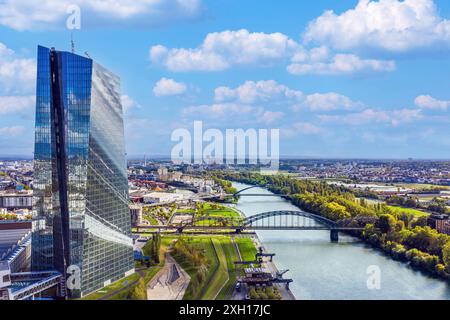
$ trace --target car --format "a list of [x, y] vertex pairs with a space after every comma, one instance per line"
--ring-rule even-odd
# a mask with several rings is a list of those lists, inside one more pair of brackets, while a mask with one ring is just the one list
[[239, 292], [241, 288], [241, 284], [242, 283], [238, 282], [235, 287], [236, 291], [238, 291]]

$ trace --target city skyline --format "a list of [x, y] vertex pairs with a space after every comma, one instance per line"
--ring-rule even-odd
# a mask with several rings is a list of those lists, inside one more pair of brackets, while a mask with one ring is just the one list
[[349, 0], [345, 1], [203, 0], [0, 0], [0, 301], [81, 301], [139, 301], [148, 303], [151, 313], [192, 317], [276, 317], [280, 301], [380, 301], [450, 301], [450, 96], [448, 76], [450, 69], [450, 2], [446, 0]]
[[[101, 8], [78, 1], [69, 2], [81, 7], [81, 29], [71, 32], [65, 28], [66, 11], [47, 2], [39, 6], [21, 3], [21, 10], [32, 14], [29, 20], [13, 12], [20, 0], [1, 3], [0, 24], [0, 156], [21, 156], [32, 157], [33, 133], [35, 46], [38, 42], [69, 50], [72, 32], [77, 54], [88, 51], [89, 56], [102, 61], [122, 78], [122, 101], [126, 111], [125, 121], [128, 159], [146, 156], [168, 156], [174, 144], [170, 139], [171, 132], [178, 128], [192, 129], [193, 120], [202, 120], [209, 128], [281, 128], [280, 157], [331, 158], [450, 159], [450, 149], [447, 141], [450, 98], [446, 81], [450, 62], [447, 57], [450, 50], [450, 3], [441, 0], [399, 1], [392, 0], [303, 3], [291, 2], [280, 5], [250, 1], [243, 5], [236, 1], [218, 2], [197, 0], [185, 2], [169, 1], [164, 5], [138, 1], [124, 4], [118, 8]], [[46, 21], [38, 19], [43, 9], [53, 13]], [[348, 22], [354, 32], [337, 33]], [[383, 23], [375, 21], [386, 11], [390, 12]], [[160, 11], [157, 20], [152, 9]], [[165, 19], [169, 13], [173, 14], [171, 19]]]

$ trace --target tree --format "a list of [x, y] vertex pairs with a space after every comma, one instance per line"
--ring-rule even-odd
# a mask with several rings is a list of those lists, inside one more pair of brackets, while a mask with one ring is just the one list
[[444, 261], [445, 268], [448, 273], [450, 273], [450, 242], [448, 242], [442, 249], [443, 263]]
[[147, 291], [145, 282], [143, 278], [139, 278], [138, 282], [130, 292], [127, 298], [130, 300], [147, 300]]
[[152, 254], [152, 259], [155, 264], [159, 264], [160, 260], [159, 257], [161, 241], [161, 235], [158, 233], [153, 235], [153, 239], [152, 243], [153, 247]]
[[392, 215], [388, 214], [384, 214], [380, 216], [378, 222], [377, 221], [377, 226], [381, 231], [383, 233], [390, 233], [395, 230], [395, 229], [397, 222], [395, 218]]
[[447, 213], [447, 210], [446, 201], [436, 198], [434, 198], [430, 205], [429, 205], [427, 209], [430, 211], [443, 214]]
[[423, 227], [427, 226], [427, 216], [422, 216], [418, 218], [410, 224], [412, 228], [419, 227]]
[[419, 202], [417, 198], [410, 197], [409, 196], [407, 200], [406, 198], [404, 205], [407, 207], [411, 208], [415, 208], [417, 207]]

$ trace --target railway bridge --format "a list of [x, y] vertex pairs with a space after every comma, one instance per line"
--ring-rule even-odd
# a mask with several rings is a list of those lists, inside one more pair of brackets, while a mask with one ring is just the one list
[[234, 217], [230, 218], [209, 216], [201, 216], [178, 224], [162, 226], [139, 226], [137, 230], [144, 229], [175, 230], [179, 233], [189, 230], [192, 231], [199, 230], [203, 231], [214, 230], [232, 230], [236, 233], [241, 233], [245, 231], [270, 230], [277, 230], [281, 231], [286, 230], [304, 231], [321, 230], [325, 230], [330, 231], [330, 240], [337, 243], [339, 239], [339, 232], [354, 231], [359, 231], [363, 228], [348, 227], [342, 226], [339, 223], [318, 215], [312, 213], [301, 211], [295, 211], [281, 210], [279, 211], [273, 211], [265, 212], [244, 218], [238, 218]]

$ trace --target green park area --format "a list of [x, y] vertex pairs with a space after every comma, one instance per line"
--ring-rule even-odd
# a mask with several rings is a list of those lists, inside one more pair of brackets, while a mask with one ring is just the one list
[[429, 214], [423, 211], [417, 210], [418, 209], [399, 207], [401, 206], [387, 206], [388, 209], [392, 211], [395, 215], [400, 215], [403, 213], [407, 214], [408, 215], [412, 215], [416, 217], [424, 217], [429, 215]]
[[[239, 260], [238, 246], [235, 245], [231, 237], [223, 236], [197, 236], [195, 237], [186, 237], [180, 238], [175, 246], [172, 255], [181, 266], [190, 276], [191, 280], [184, 297], [185, 300], [215, 300], [213, 299], [225, 300], [231, 298], [238, 274], [234, 262]], [[245, 241], [246, 245], [241, 247], [245, 250], [250, 250], [249, 245], [253, 243], [248, 239], [250, 242]], [[237, 241], [244, 243], [241, 238]], [[249, 255], [249, 252], [244, 252], [245, 255]], [[252, 252], [256, 253], [254, 246]]]
[[399, 187], [412, 189], [418, 191], [426, 191], [445, 190], [450, 190], [450, 186], [445, 186], [429, 184], [415, 183], [398, 183], [392, 185]]
[[159, 225], [159, 224], [158, 220], [153, 217], [154, 216], [144, 214], [143, 217], [144, 219], [150, 223], [150, 225], [154, 226]]
[[212, 217], [233, 218], [239, 218], [240, 216], [239, 212], [236, 211], [231, 208], [219, 204], [211, 203], [204, 203], [200, 213], [202, 213], [208, 216]]
[[81, 300], [144, 300], [147, 298], [142, 295], [138, 296], [135, 295], [137, 287], [142, 292], [142, 285], [146, 285], [161, 268], [164, 262], [162, 262], [161, 265], [155, 266], [149, 268], [141, 269], [136, 268], [136, 272], [133, 274], [110, 285], [100, 290], [81, 298]]
[[207, 235], [203, 236], [158, 236], [154, 235], [146, 244], [143, 249], [144, 255], [149, 257], [150, 261], [136, 262], [136, 272], [129, 276], [83, 298], [81, 300], [146, 300], [147, 285], [157, 273], [165, 265], [165, 254], [170, 245], [177, 239], [171, 255], [189, 275], [191, 280], [184, 296], [184, 300], [227, 300], [231, 298], [238, 277], [241, 269], [234, 262], [239, 261], [241, 256], [243, 260], [254, 261], [257, 250], [251, 238], [246, 237], [216, 236]]
[[251, 238], [245, 237], [241, 237], [239, 238], [235, 238], [235, 241], [237, 245], [243, 261], [253, 261], [255, 260], [255, 256], [257, 252], [257, 249], [254, 244]]
[[239, 220], [243, 218], [240, 213], [232, 208], [215, 203], [197, 203], [195, 213], [196, 225], [206, 226], [209, 225], [215, 225], [221, 223], [225, 225], [233, 223], [239, 223]]

